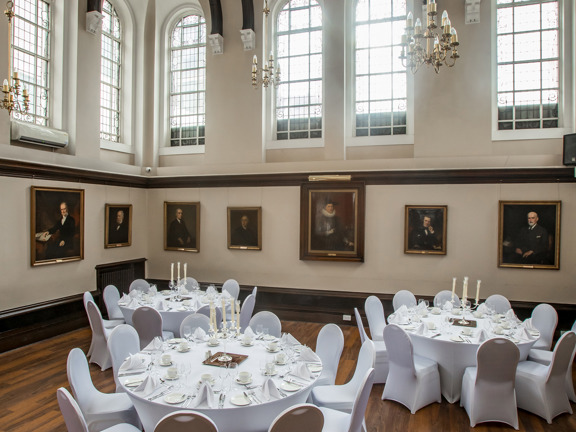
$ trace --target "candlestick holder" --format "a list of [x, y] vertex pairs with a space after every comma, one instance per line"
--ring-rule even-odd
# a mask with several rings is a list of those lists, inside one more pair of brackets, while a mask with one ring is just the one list
[[462, 313], [462, 318], [457, 323], [463, 326], [466, 326], [470, 324], [470, 322], [466, 320], [465, 315], [466, 315], [466, 311], [470, 311], [471, 309], [471, 303], [469, 302], [464, 299], [461, 303]]
[[216, 359], [221, 362], [226, 363], [232, 361], [232, 357], [227, 353], [227, 343], [228, 335], [224, 326], [222, 329], [222, 338], [221, 336], [223, 347], [223, 353]]

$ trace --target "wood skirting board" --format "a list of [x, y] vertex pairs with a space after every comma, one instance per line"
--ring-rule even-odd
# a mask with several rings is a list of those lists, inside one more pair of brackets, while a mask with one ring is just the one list
[[[364, 301], [370, 295], [376, 295], [382, 300], [387, 317], [392, 311], [392, 302], [393, 294], [380, 294], [332, 291], [259, 286], [254, 314], [264, 309], [275, 313], [283, 320], [325, 323], [334, 323], [344, 325], [356, 325], [354, 317], [354, 308], [358, 307], [363, 317], [365, 326]], [[0, 312], [0, 353], [89, 325], [83, 305], [82, 294], [67, 297], [8, 310]], [[559, 318], [556, 334], [557, 338], [561, 330], [569, 330], [576, 318], [576, 304], [552, 304], [558, 312]], [[528, 318], [537, 302], [511, 301], [512, 306], [520, 319]], [[252, 292], [253, 286], [242, 286], [240, 296], [242, 300]], [[148, 280], [158, 285], [159, 289], [165, 289], [168, 281], [160, 280]], [[418, 299], [423, 298], [432, 301], [433, 297], [416, 295]], [[351, 321], [343, 320], [344, 315], [350, 315]], [[105, 317], [107, 312], [102, 308], [102, 312]], [[99, 294], [94, 292], [95, 298]]]

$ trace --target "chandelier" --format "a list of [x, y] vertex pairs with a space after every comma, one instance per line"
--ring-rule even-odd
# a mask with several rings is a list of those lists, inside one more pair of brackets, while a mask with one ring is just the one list
[[24, 88], [22, 91], [22, 100], [20, 100], [20, 90], [21, 86], [17, 71], [12, 72], [12, 57], [11, 53], [12, 31], [12, 19], [15, 15], [13, 8], [14, 4], [13, 1], [8, 1], [4, 12], [8, 20], [8, 55], [9, 59], [8, 64], [8, 79], [4, 79], [2, 89], [4, 97], [0, 106], [4, 109], [7, 109], [10, 115], [14, 111], [24, 114], [28, 112], [29, 106], [29, 98], [28, 91]]
[[[267, 61], [264, 59], [261, 71], [258, 67], [258, 60], [257, 55], [253, 55], [252, 74], [252, 85], [254, 89], [257, 89], [260, 83], [266, 89], [271, 83], [277, 88], [280, 82], [280, 66], [275, 66], [274, 56], [271, 50]], [[267, 27], [270, 10], [268, 6], [268, 0], [265, 0], [263, 10], [264, 20], [263, 43], [263, 52], [267, 53]]]
[[400, 57], [402, 64], [415, 74], [422, 64], [431, 65], [438, 74], [442, 64], [452, 68], [459, 57], [457, 49], [459, 44], [456, 29], [452, 27], [447, 11], [443, 11], [441, 19], [440, 33], [436, 33], [437, 26], [435, 20], [437, 13], [437, 7], [436, 0], [427, 0], [426, 9], [426, 16], [427, 24], [424, 30], [419, 17], [413, 25], [413, 15], [410, 11], [407, 16], [405, 32], [402, 36], [402, 49]]

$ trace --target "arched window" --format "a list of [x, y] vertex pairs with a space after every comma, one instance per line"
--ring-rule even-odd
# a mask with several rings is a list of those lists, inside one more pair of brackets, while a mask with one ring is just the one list
[[316, 0], [289, 0], [277, 15], [274, 39], [277, 52], [277, 57], [281, 70], [281, 82], [276, 92], [275, 108], [276, 124], [276, 140], [286, 140], [322, 138], [323, 120], [323, 50], [322, 9]]
[[122, 56], [122, 34], [120, 20], [114, 7], [108, 0], [104, 0], [102, 11], [103, 15], [101, 41], [101, 83], [100, 116], [100, 139], [113, 142], [120, 142], [121, 137], [120, 112], [121, 108]]
[[195, 14], [191, 14], [182, 18], [176, 25], [171, 34], [170, 43], [170, 112], [169, 116], [170, 132], [170, 147], [187, 146], [203, 146], [205, 142], [206, 52], [206, 23], [202, 16]]
[[50, 54], [51, 10], [49, 2], [41, 0], [17, 0], [14, 5], [12, 50], [13, 62], [13, 71], [18, 72], [22, 87], [28, 91], [30, 99], [29, 115], [23, 116], [14, 112], [14, 117], [20, 119], [32, 122], [39, 125], [49, 126], [50, 120], [50, 69], [51, 63]]

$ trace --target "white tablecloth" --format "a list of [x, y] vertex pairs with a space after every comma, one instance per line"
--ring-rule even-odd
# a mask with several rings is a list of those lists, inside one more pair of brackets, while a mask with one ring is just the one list
[[[190, 409], [204, 413], [216, 423], [220, 432], [265, 432], [275, 417], [281, 412], [292, 405], [305, 402], [318, 373], [309, 381], [294, 377], [288, 372], [296, 365], [276, 366], [277, 374], [271, 378], [279, 388], [285, 380], [295, 380], [303, 385], [298, 390], [290, 392], [282, 390], [286, 396], [279, 399], [272, 398], [266, 402], [259, 388], [266, 378], [260, 371], [262, 361], [270, 361], [274, 354], [268, 353], [265, 341], [256, 341], [252, 347], [244, 347], [237, 341], [228, 341], [227, 352], [249, 355], [247, 359], [238, 365], [238, 371], [249, 371], [253, 376], [252, 385], [259, 385], [253, 390], [262, 403], [252, 403], [246, 406], [235, 406], [229, 401], [236, 395], [248, 390], [245, 386], [234, 382], [226, 398], [223, 408], [182, 408], [186, 403], [171, 405], [164, 401], [164, 396], [151, 401], [147, 400], [151, 395], [133, 393], [134, 388], [124, 388], [135, 406], [146, 432], [152, 432], [158, 421], [166, 414], [182, 409]], [[209, 373], [216, 377], [221, 372], [227, 373], [225, 369], [202, 364], [207, 350], [211, 350], [214, 354], [223, 349], [222, 343], [217, 347], [211, 347], [204, 343], [192, 345], [192, 350], [186, 353], [181, 353], [174, 349], [167, 350], [176, 366], [182, 363], [190, 365], [191, 371], [187, 380], [166, 381], [152, 396], [166, 389], [166, 385], [188, 384], [183, 389], [171, 390], [194, 395], [202, 374]], [[165, 378], [168, 368], [158, 366], [153, 367], [161, 378]], [[147, 375], [139, 375], [120, 377], [120, 381], [123, 385], [128, 380]], [[215, 403], [217, 407], [219, 394], [215, 394]], [[219, 390], [218, 381], [213, 388]], [[293, 358], [297, 360], [299, 355], [295, 354]]]

